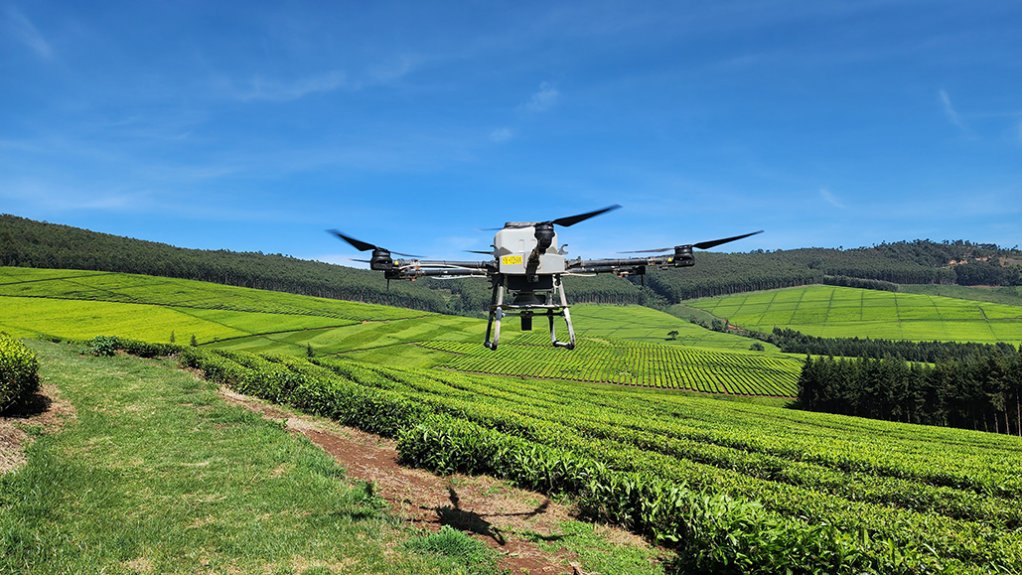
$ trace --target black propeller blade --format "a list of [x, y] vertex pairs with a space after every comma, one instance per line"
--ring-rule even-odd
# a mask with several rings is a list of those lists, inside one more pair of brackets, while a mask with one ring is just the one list
[[560, 218], [553, 220], [549, 223], [565, 227], [568, 227], [594, 217], [620, 208], [620, 205], [615, 204], [601, 209], [577, 215]]
[[622, 251], [616, 253], [626, 254], [631, 253], [660, 253], [664, 252], [673, 251], [675, 247], [670, 247], [668, 248], [663, 248], [642, 250], [638, 250]]
[[421, 256], [393, 251], [350, 237], [337, 230], [329, 230], [329, 232], [351, 245], [360, 251], [367, 251], [379, 249], [382, 249], [396, 255], [413, 258], [421, 258]]
[[753, 232], [727, 238], [697, 243], [691, 245], [695, 248], [702, 249], [708, 249], [720, 245], [762, 233], [763, 233], [763, 230]]
[[465, 252], [470, 253], [480, 254], [487, 255], [493, 255], [493, 250], [464, 250]]
[[[720, 245], [762, 233], [763, 229], [758, 231], [731, 237], [691, 244], [692, 248], [707, 249]], [[675, 247], [670, 247], [644, 250], [624, 251], [618, 253], [658, 253], [674, 251]]]

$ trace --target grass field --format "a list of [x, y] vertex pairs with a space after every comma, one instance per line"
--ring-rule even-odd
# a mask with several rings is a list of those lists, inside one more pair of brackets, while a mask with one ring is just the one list
[[707, 311], [742, 327], [765, 332], [775, 327], [784, 327], [821, 337], [866, 337], [922, 341], [935, 340], [990, 343], [1003, 341], [1017, 344], [1022, 342], [1022, 307], [924, 294], [900, 293], [829, 286], [815, 285], [694, 300], [684, 305]]
[[926, 284], [902, 284], [898, 287], [901, 292], [954, 298], [1003, 304], [1017, 306], [1022, 306], [1022, 286], [1006, 286], [990, 287]]
[[104, 573], [448, 573], [458, 570], [450, 561], [407, 550], [403, 544], [415, 534], [397, 527], [383, 512], [382, 502], [368, 493], [364, 486], [344, 479], [344, 471], [319, 449], [252, 413], [225, 404], [217, 395], [215, 387], [175, 368], [173, 363], [83, 356], [67, 346], [34, 343], [41, 360], [43, 381], [56, 386], [78, 413], [61, 431], [43, 436], [31, 447], [27, 466], [0, 479], [0, 574]]

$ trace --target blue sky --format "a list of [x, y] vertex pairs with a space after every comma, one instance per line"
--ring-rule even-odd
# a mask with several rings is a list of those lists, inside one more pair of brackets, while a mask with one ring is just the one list
[[864, 245], [900, 239], [957, 239], [1022, 245], [1022, 3], [917, 1], [603, 2], [324, 3], [320, 2], [0, 2], [0, 212], [190, 247], [278, 252], [342, 263], [355, 253], [323, 231], [337, 227], [361, 239], [434, 257], [459, 257], [459, 249], [485, 249], [493, 237], [477, 230], [512, 220], [545, 220], [619, 203], [625, 208], [561, 232], [573, 255], [589, 256], [710, 239], [763, 228], [767, 233], [727, 247], [735, 250]]

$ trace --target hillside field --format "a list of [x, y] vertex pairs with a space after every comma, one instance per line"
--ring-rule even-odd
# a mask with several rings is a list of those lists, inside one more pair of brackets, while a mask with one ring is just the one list
[[[631, 520], [603, 511], [664, 542], [680, 535], [677, 524], [658, 516], [678, 506], [702, 536], [686, 553], [706, 553], [714, 573], [730, 573], [717, 562], [725, 559], [758, 565], [768, 556], [787, 568], [830, 565], [828, 573], [847, 573], [857, 565], [873, 565], [871, 573], [964, 573], [1013, 572], [1022, 566], [1021, 466], [1014, 456], [1022, 446], [1018, 437], [868, 420], [617, 386], [596, 386], [553, 380], [541, 381], [369, 364], [333, 358], [308, 359], [203, 350], [188, 351], [185, 363], [236, 389], [317, 413], [333, 413], [344, 423], [400, 436], [404, 457], [432, 469], [490, 473], [535, 488], [606, 500], [596, 510], [625, 506]], [[838, 568], [816, 546], [843, 548], [850, 558]], [[649, 481], [675, 491], [669, 496], [639, 489]]]
[[[500, 352], [482, 348], [483, 320], [130, 274], [0, 268], [0, 328], [18, 335], [82, 338], [108, 334], [166, 343], [172, 330], [184, 348], [180, 361], [227, 387], [375, 433], [396, 437], [405, 461], [439, 472], [487, 473], [525, 487], [574, 499], [595, 519], [623, 525], [678, 551], [691, 563], [679, 573], [782, 572], [801, 569], [825, 573], [979, 574], [1022, 572], [1022, 471], [1018, 459], [1022, 438], [969, 431], [874, 421], [666, 391], [661, 388], [698, 390], [720, 396], [793, 394], [802, 361], [773, 350], [749, 351], [747, 338], [711, 332], [656, 310], [578, 306], [580, 347], [572, 352], [551, 348], [543, 331], [522, 334], [511, 321]], [[802, 317], [810, 318], [819, 290], [829, 290], [830, 309], [842, 310], [858, 294], [860, 313], [877, 323], [910, 306], [883, 295], [924, 298], [951, 316], [990, 303], [816, 286], [804, 289]], [[155, 366], [131, 358], [87, 359], [91, 371], [112, 360], [129, 374]], [[72, 365], [74, 355], [42, 342], [36, 346], [50, 365]], [[96, 394], [106, 386], [67, 379], [66, 386]], [[781, 304], [792, 289], [759, 294]], [[78, 390], [71, 398], [90, 406], [91, 397]], [[31, 525], [17, 525], [22, 537], [31, 538]], [[186, 345], [194, 333], [198, 347]]]
[[[303, 296], [176, 279], [118, 273], [0, 268], [0, 328], [18, 336], [48, 336], [83, 340], [100, 335], [116, 335], [152, 342], [169, 343], [172, 332], [178, 344], [188, 344], [194, 334], [198, 345], [237, 351], [305, 354], [310, 346], [318, 356], [340, 355], [366, 361], [521, 376], [548, 377], [723, 393], [793, 397], [800, 361], [777, 352], [771, 345], [763, 352], [748, 352], [752, 339], [707, 330], [660, 311], [638, 306], [573, 306], [580, 347], [570, 353], [550, 347], [544, 321], [537, 321], [535, 332], [521, 332], [515, 320], [504, 322], [500, 351], [494, 353], [481, 346], [486, 324], [483, 320], [360, 303]], [[678, 331], [676, 338], [667, 339], [670, 331]]]
[[1022, 342], [1022, 307], [982, 301], [960, 299], [935, 295], [893, 292], [820, 285], [814, 285], [685, 301], [685, 306], [701, 309], [741, 327], [762, 332], [770, 332], [774, 327], [789, 328], [818, 337], [864, 337], [921, 341], [935, 340], [989, 343], [1006, 342], [1017, 344]]

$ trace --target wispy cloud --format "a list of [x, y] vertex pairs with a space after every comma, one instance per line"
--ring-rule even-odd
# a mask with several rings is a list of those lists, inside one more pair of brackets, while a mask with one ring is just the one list
[[829, 204], [837, 208], [842, 209], [847, 209], [847, 206], [832, 192], [826, 187], [822, 187], [819, 192], [821, 197], [825, 201]]
[[514, 137], [515, 133], [511, 128], [505, 127], [500, 127], [490, 132], [489, 137], [490, 141], [496, 143], [501, 143], [509, 141]]
[[540, 84], [538, 91], [532, 94], [528, 102], [522, 105], [522, 109], [528, 112], [538, 113], [547, 111], [557, 104], [559, 99], [560, 93], [550, 82], [544, 82]]
[[946, 90], [940, 89], [938, 92], [938, 96], [943, 108], [944, 113], [948, 120], [961, 131], [967, 133], [969, 132], [969, 128], [962, 119], [952, 103], [949, 95]]
[[325, 73], [288, 80], [271, 79], [260, 76], [254, 77], [243, 86], [231, 88], [236, 98], [245, 101], [273, 101], [277, 102], [297, 100], [310, 95], [320, 93], [328, 93], [340, 89], [350, 87], [345, 72], [337, 70], [332, 70]]
[[51, 45], [35, 26], [32, 21], [13, 5], [8, 5], [4, 11], [4, 26], [12, 36], [27, 46], [41, 58], [49, 60], [53, 58], [55, 53]]

